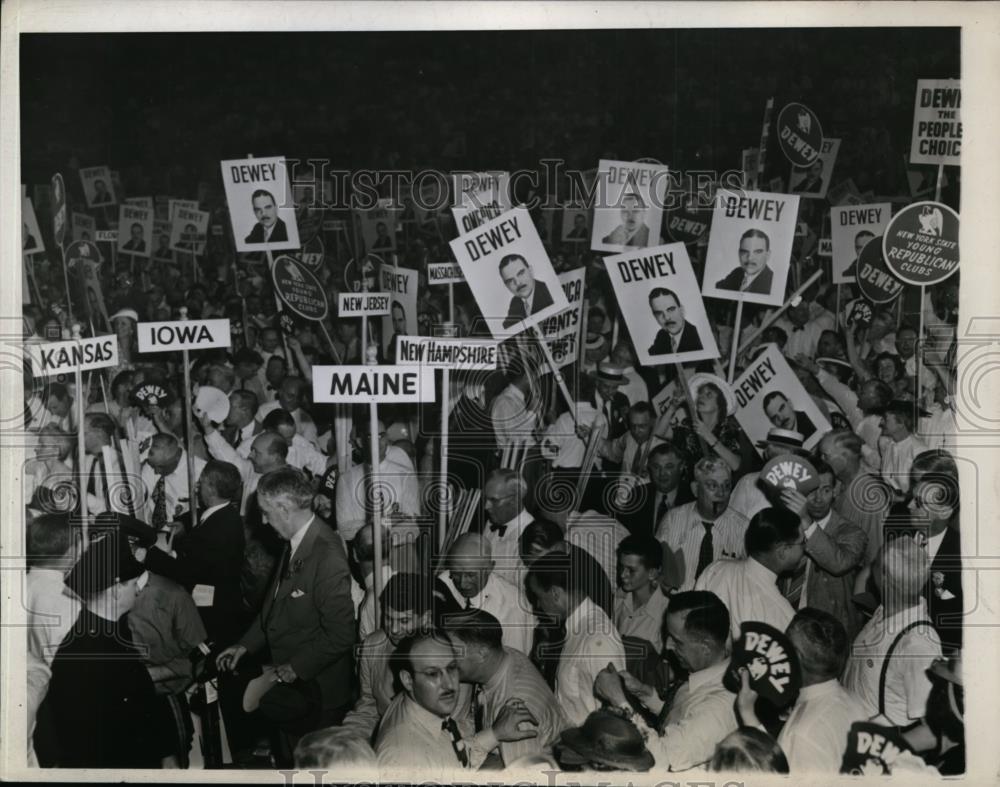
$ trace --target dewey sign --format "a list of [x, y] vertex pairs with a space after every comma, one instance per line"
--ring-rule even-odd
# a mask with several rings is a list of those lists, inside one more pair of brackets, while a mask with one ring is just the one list
[[139, 352], [165, 352], [183, 350], [197, 350], [230, 346], [230, 319], [212, 319], [208, 320], [198, 320], [138, 323], [138, 344]]
[[435, 397], [433, 370], [425, 367], [413, 366], [380, 366], [347, 365], [343, 366], [313, 366], [313, 398], [316, 403], [409, 403], [433, 401]]

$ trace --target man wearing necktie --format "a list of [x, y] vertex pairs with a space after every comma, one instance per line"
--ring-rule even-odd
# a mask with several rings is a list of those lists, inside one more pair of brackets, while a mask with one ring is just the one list
[[302, 471], [288, 467], [266, 473], [258, 482], [257, 497], [265, 521], [288, 543], [280, 570], [273, 579], [262, 608], [239, 642], [223, 651], [216, 660], [220, 670], [234, 670], [244, 655], [268, 651], [275, 668], [275, 685], [261, 699], [259, 712], [281, 730], [282, 749], [280, 759], [290, 762], [296, 739], [309, 731], [341, 722], [352, 700], [355, 617], [350, 591], [350, 572], [343, 540], [312, 512], [313, 487]]
[[770, 243], [769, 236], [759, 229], [748, 229], [741, 237], [739, 245], [739, 267], [734, 269], [725, 277], [716, 283], [716, 288], [750, 293], [767, 295], [771, 293], [773, 281], [773, 270], [769, 267]]
[[527, 260], [519, 254], [509, 254], [502, 259], [499, 265], [499, 272], [505, 287], [512, 293], [507, 316], [503, 324], [504, 329], [519, 323], [527, 317], [553, 306], [553, 299], [546, 284], [535, 279], [533, 271]]
[[483, 491], [484, 511], [487, 522], [483, 535], [490, 547], [495, 565], [493, 572], [517, 587], [521, 587], [523, 565], [519, 549], [519, 540], [524, 528], [534, 519], [524, 508], [528, 490], [527, 484], [517, 471], [508, 469], [499, 469], [490, 474]]
[[646, 464], [650, 482], [636, 486], [621, 508], [621, 520], [634, 535], [654, 535], [670, 509], [688, 502], [692, 499], [691, 490], [685, 479], [687, 468], [686, 460], [673, 443], [661, 443], [650, 450]]

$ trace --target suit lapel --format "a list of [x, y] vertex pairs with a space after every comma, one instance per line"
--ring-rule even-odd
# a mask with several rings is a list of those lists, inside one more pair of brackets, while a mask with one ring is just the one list
[[286, 570], [287, 580], [280, 573], [276, 579], [278, 584], [274, 600], [275, 605], [279, 604], [290, 596], [293, 591], [297, 589], [301, 590], [302, 576], [309, 558], [313, 551], [313, 547], [318, 536], [318, 530], [320, 523], [318, 519], [314, 519], [312, 523], [307, 526], [307, 530], [294, 555], [291, 556], [289, 564]]

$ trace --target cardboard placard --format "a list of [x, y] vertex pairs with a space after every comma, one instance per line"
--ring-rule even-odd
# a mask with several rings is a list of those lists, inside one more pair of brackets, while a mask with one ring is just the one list
[[[784, 301], [798, 211], [799, 196], [751, 191], [737, 192], [721, 189], [717, 194], [707, 252], [702, 292], [705, 296], [779, 307]], [[751, 277], [746, 289], [741, 291], [745, 277]]]
[[847, 736], [847, 743], [841, 764], [840, 773], [856, 776], [882, 776], [891, 775], [898, 760], [902, 770], [911, 771], [919, 770], [914, 765], [923, 763], [913, 751], [897, 727], [883, 726], [870, 721], [857, 721], [852, 724]]
[[398, 214], [391, 198], [379, 199], [377, 206], [370, 210], [359, 212], [362, 235], [365, 247], [368, 251], [383, 253], [397, 250], [396, 229]]
[[488, 172], [460, 172], [452, 174], [452, 211], [459, 234], [463, 235], [489, 222], [511, 209], [512, 205], [509, 189], [510, 173], [501, 171]]
[[571, 242], [587, 242], [591, 237], [591, 217], [589, 208], [580, 203], [572, 203], [563, 207], [561, 240]]
[[23, 195], [22, 200], [22, 232], [21, 241], [22, 253], [26, 255], [35, 253], [44, 252], [44, 244], [31, 198]]
[[27, 344], [26, 348], [32, 363], [32, 372], [35, 377], [46, 377], [119, 365], [118, 340], [113, 334], [95, 337], [44, 344]]
[[378, 269], [385, 261], [377, 254], [367, 254], [363, 259], [360, 268], [353, 258], [346, 263], [344, 270], [344, 278], [346, 289], [350, 292], [360, 293], [363, 289], [371, 293], [378, 290]]
[[817, 252], [817, 256], [829, 258], [833, 258], [833, 245], [832, 238], [828, 237], [822, 237], [818, 239]]
[[502, 339], [523, 331], [566, 309], [568, 304], [555, 272], [528, 212], [524, 207], [517, 207], [449, 243], [494, 338]]
[[[557, 368], [561, 368], [575, 362], [579, 356], [580, 324], [583, 309], [585, 278], [585, 272], [582, 268], [559, 274], [558, 278], [569, 305], [568, 309], [540, 323], [539, 327]], [[546, 363], [540, 367], [546, 372], [550, 371]]]
[[871, 303], [878, 304], [888, 303], [896, 299], [903, 292], [904, 284], [889, 271], [883, 253], [881, 235], [870, 239], [862, 250], [858, 260], [858, 269], [857, 284], [862, 293]]
[[282, 300], [294, 313], [307, 320], [324, 320], [328, 312], [328, 301], [322, 285], [312, 272], [297, 260], [287, 255], [276, 257], [272, 270], [272, 278], [276, 291]]
[[68, 268], [73, 268], [80, 261], [87, 262], [91, 262], [99, 264], [103, 261], [103, 257], [95, 243], [88, 241], [75, 241], [65, 248], [64, 257], [65, 263]]
[[745, 667], [749, 675], [749, 684], [757, 693], [778, 708], [788, 707], [797, 697], [801, 687], [802, 675], [796, 651], [785, 634], [772, 626], [758, 621], [748, 621], [741, 623], [741, 635], [734, 643], [729, 668], [723, 682], [730, 691], [738, 692], [741, 684], [738, 674], [739, 667]]
[[123, 204], [119, 207], [118, 219], [119, 229], [117, 247], [119, 252], [141, 257], [149, 257], [151, 253], [153, 229], [153, 212], [148, 209], [131, 205]]
[[106, 166], [98, 166], [96, 167], [82, 168], [79, 172], [87, 206], [90, 208], [114, 205], [117, 201], [114, 189], [110, 168]]
[[793, 166], [805, 168], [814, 163], [820, 156], [823, 137], [822, 127], [815, 113], [803, 104], [792, 101], [780, 110], [777, 122], [777, 133], [779, 144], [783, 153]]
[[185, 201], [171, 200], [169, 245], [170, 249], [191, 254], [202, 255], [205, 250], [210, 213], [188, 207]]
[[591, 249], [597, 251], [622, 252], [632, 248], [642, 248], [659, 245], [659, 233], [669, 176], [669, 167], [648, 163], [600, 160], [598, 170], [597, 202], [594, 209], [591, 243]]
[[51, 178], [50, 189], [51, 199], [50, 208], [53, 219], [53, 230], [56, 241], [60, 246], [64, 242], [67, 226], [67, 213], [65, 187], [64, 181], [61, 175], [57, 173]]
[[95, 234], [95, 240], [98, 242], [117, 243], [119, 236], [118, 229], [110, 229], [108, 230], [97, 230]]
[[841, 142], [840, 138], [827, 138], [822, 141], [820, 157], [807, 167], [801, 168], [793, 167], [789, 179], [789, 192], [798, 194], [807, 199], [822, 199], [827, 197], [837, 156]]
[[194, 350], [227, 347], [231, 344], [230, 319], [209, 319], [207, 320], [188, 320], [139, 323], [137, 327], [139, 352], [170, 352], [182, 350]]
[[387, 265], [382, 265], [379, 269], [379, 291], [391, 295], [390, 313], [382, 317], [382, 347], [387, 356], [391, 358], [396, 346], [396, 336], [416, 335], [420, 332], [417, 320], [417, 305], [418, 271]]
[[796, 376], [777, 346], [771, 345], [753, 359], [731, 387], [736, 398], [737, 409], [734, 414], [752, 444], [765, 440], [770, 429], [776, 427], [797, 431], [803, 435], [805, 449], [812, 449], [831, 426]]
[[938, 283], [946, 279], [959, 269], [959, 215], [947, 205], [934, 202], [917, 202], [903, 209], [892, 219], [883, 237], [883, 251], [886, 263], [891, 272], [904, 282], [915, 285], [926, 286]]
[[385, 294], [377, 293], [338, 293], [338, 317], [343, 318], [349, 317], [376, 316], [388, 315], [390, 311], [391, 297]]
[[145, 197], [131, 197], [123, 200], [123, 204], [131, 205], [142, 208], [145, 208], [151, 211], [155, 210], [154, 200], [150, 195]]
[[459, 284], [465, 281], [460, 266], [456, 263], [449, 263], [431, 263], [427, 265], [427, 279], [429, 285], [454, 284]]
[[788, 488], [796, 490], [804, 495], [808, 495], [819, 486], [819, 476], [816, 470], [808, 460], [794, 454], [784, 454], [773, 458], [767, 461], [760, 470], [759, 477], [760, 483], [779, 493], [783, 489]]
[[75, 242], [78, 241], [92, 241], [96, 240], [96, 222], [94, 218], [88, 214], [75, 211], [71, 217], [71, 240]]
[[174, 253], [170, 247], [170, 243], [172, 231], [172, 226], [169, 221], [154, 219], [153, 238], [153, 251], [152, 258], [154, 261], [171, 263], [174, 261]]
[[693, 205], [687, 205], [669, 214], [667, 222], [667, 233], [673, 241], [688, 244], [696, 244], [708, 232], [711, 222], [712, 214], [710, 210], [697, 208]]
[[286, 163], [284, 157], [225, 160], [220, 163], [235, 244], [237, 252], [275, 251], [299, 248], [299, 238]]
[[640, 365], [646, 366], [718, 358], [719, 354], [685, 245], [680, 242], [607, 257], [604, 261], [637, 355]]
[[423, 337], [397, 335], [396, 357], [399, 366], [422, 366], [428, 368], [474, 370], [493, 370], [497, 368], [497, 352], [498, 344], [495, 340], [483, 339]]
[[957, 79], [918, 79], [914, 107], [914, 115], [911, 144], [910, 162], [916, 164], [961, 165], [962, 126], [961, 117], [961, 81]]
[[416, 366], [380, 366], [342, 365], [338, 366], [313, 366], [313, 401], [319, 403], [411, 403], [435, 401], [434, 370]]
[[833, 252], [832, 273], [832, 282], [836, 284], [855, 282], [857, 273], [857, 260], [862, 250], [871, 238], [882, 236], [891, 217], [891, 206], [888, 202], [864, 205], [848, 206], [836, 206], [831, 208], [831, 235]]
[[314, 272], [318, 271], [322, 266], [325, 256], [325, 247], [321, 236], [316, 234], [304, 243], [302, 248], [298, 256], [299, 261], [309, 269]]

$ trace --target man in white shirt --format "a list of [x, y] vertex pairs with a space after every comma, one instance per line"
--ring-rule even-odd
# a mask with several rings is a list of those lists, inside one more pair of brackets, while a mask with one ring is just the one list
[[398, 514], [409, 516], [419, 516], [421, 512], [419, 483], [411, 461], [403, 450], [388, 443], [384, 421], [378, 421], [378, 433], [380, 462], [377, 475], [377, 484], [373, 484], [371, 468], [370, 425], [365, 421], [356, 423], [355, 429], [363, 463], [347, 469], [338, 478], [335, 496], [335, 505], [337, 528], [346, 542], [350, 541], [373, 514], [373, 506], [377, 503], [383, 516]]
[[281, 382], [276, 400], [261, 404], [256, 414], [256, 419], [262, 422], [268, 413], [279, 407], [288, 411], [295, 420], [297, 432], [307, 441], [316, 444], [318, 437], [317, 428], [311, 415], [302, 408], [304, 397], [303, 387], [305, 383], [300, 377], [286, 376]]
[[[350, 545], [356, 562], [359, 566], [363, 584], [359, 584], [352, 577], [352, 595], [359, 626], [359, 641], [364, 642], [367, 637], [376, 631], [379, 625], [374, 585], [375, 559], [373, 529], [371, 525], [366, 525], [360, 529]], [[386, 523], [382, 523], [382, 534], [381, 587], [385, 587], [386, 582], [395, 574], [389, 560], [392, 543]]]
[[235, 450], [246, 460], [249, 456], [250, 450], [253, 439], [263, 428], [260, 423], [255, 417], [258, 407], [258, 399], [253, 392], [245, 390], [236, 390], [229, 394], [230, 410], [225, 420], [227, 438]]
[[[688, 678], [677, 692], [668, 709], [654, 687], [642, 683], [630, 674], [605, 668], [598, 677], [595, 691], [622, 715], [631, 718], [646, 738], [647, 749], [654, 755], [656, 772], [685, 771], [707, 763], [711, 758], [719, 741], [738, 728], [733, 695], [722, 685], [731, 651], [729, 614], [718, 597], [703, 591], [689, 591], [672, 594], [665, 619], [666, 637], [665, 645], [679, 665], [688, 672]], [[657, 731], [650, 729], [640, 717], [635, 716], [626, 696], [626, 692], [634, 696], [652, 713], [658, 716], [667, 711]]]
[[490, 544], [483, 535], [472, 533], [466, 533], [458, 537], [448, 552], [445, 564], [448, 570], [439, 576], [452, 592], [459, 604], [468, 609], [482, 609], [494, 616], [503, 627], [503, 646], [529, 654], [536, 620], [521, 589], [496, 574]]
[[895, 399], [887, 405], [880, 425], [882, 436], [879, 441], [879, 448], [881, 457], [880, 472], [883, 480], [896, 490], [898, 499], [905, 497], [909, 490], [910, 482], [910, 470], [915, 456], [928, 449], [926, 444], [913, 433], [918, 416], [925, 416], [929, 414], [911, 401]]
[[[929, 561], [925, 550], [908, 536], [899, 536], [885, 545], [875, 563], [872, 574], [883, 601], [855, 639], [843, 678], [844, 685], [863, 703], [867, 717], [882, 716], [888, 725], [907, 726], [924, 717], [932, 684], [925, 671], [942, 654], [940, 638], [931, 624], [923, 592], [929, 576]], [[880, 678], [884, 667], [886, 671], [884, 686]]]
[[516, 587], [522, 587], [524, 566], [519, 549], [519, 541], [524, 529], [534, 519], [525, 509], [528, 489], [527, 484], [517, 471], [509, 469], [497, 469], [490, 474], [483, 491], [484, 511], [487, 522], [483, 535], [490, 546], [492, 557], [495, 563], [494, 573], [505, 579]]
[[568, 553], [550, 552], [536, 559], [527, 572], [526, 587], [530, 601], [538, 614], [548, 616], [564, 624], [566, 635], [555, 676], [555, 694], [570, 726], [581, 726], [592, 711], [597, 710], [600, 704], [594, 693], [594, 682], [599, 672], [609, 663], [619, 670], [625, 670], [624, 646], [612, 621], [586, 594], [584, 577]]
[[632, 406], [640, 402], [648, 402], [650, 398], [647, 384], [635, 369], [635, 354], [627, 341], [621, 340], [612, 350], [608, 358], [611, 364], [622, 368], [622, 372], [627, 381], [618, 390], [627, 397]]
[[[191, 500], [188, 479], [187, 455], [174, 436], [162, 433], [153, 436], [141, 476], [146, 493], [145, 510], [145, 521], [157, 529], [182, 517], [184, 512], [190, 510]], [[206, 463], [202, 458], [194, 457], [194, 478], [196, 483]]]
[[649, 643], [657, 653], [661, 653], [663, 617], [669, 601], [660, 588], [659, 579], [663, 556], [660, 543], [650, 536], [629, 535], [621, 541], [617, 549], [618, 574], [617, 578], [620, 591], [615, 603], [615, 624], [622, 637], [634, 637]]
[[824, 330], [820, 324], [810, 319], [810, 302], [804, 299], [796, 306], [790, 306], [785, 316], [773, 323], [785, 331], [788, 336], [783, 352], [786, 357], [794, 359], [801, 354], [811, 358], [815, 357], [820, 336]]
[[731, 491], [731, 470], [723, 460], [706, 456], [695, 465], [693, 488], [696, 499], [692, 502], [670, 510], [660, 524], [656, 536], [666, 547], [671, 565], [665, 561], [665, 582], [681, 590], [692, 590], [699, 575], [713, 562], [721, 558], [740, 558], [745, 555], [744, 536], [747, 526], [747, 520], [729, 507]]
[[796, 514], [782, 508], [767, 508], [755, 515], [748, 525], [745, 540], [748, 556], [742, 560], [720, 560], [711, 564], [698, 579], [694, 589], [711, 591], [725, 603], [729, 611], [733, 639], [740, 636], [740, 624], [745, 621], [761, 621], [784, 631], [795, 612], [777, 586], [778, 578], [797, 569], [805, 558], [805, 541], [799, 518]]
[[535, 445], [534, 433], [539, 425], [537, 413], [527, 405], [526, 397], [531, 388], [530, 379], [526, 370], [521, 369], [508, 373], [509, 384], [493, 401], [490, 411], [490, 416], [497, 442], [497, 447], [502, 449], [510, 445], [520, 444]]

